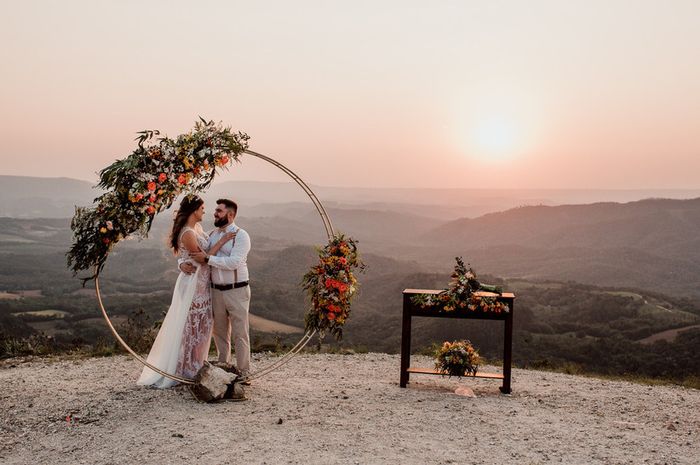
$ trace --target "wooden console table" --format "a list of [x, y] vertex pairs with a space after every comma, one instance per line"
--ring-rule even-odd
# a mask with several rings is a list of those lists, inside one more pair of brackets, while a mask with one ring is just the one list
[[447, 312], [440, 311], [435, 308], [421, 308], [414, 305], [411, 301], [412, 297], [419, 294], [439, 294], [442, 290], [406, 289], [403, 292], [403, 317], [402, 332], [400, 386], [405, 388], [409, 380], [409, 374], [424, 374], [443, 375], [439, 372], [431, 369], [410, 367], [411, 343], [411, 326], [413, 317], [455, 318], [468, 319], [480, 319], [504, 321], [504, 341], [503, 364], [503, 374], [478, 372], [474, 377], [481, 378], [502, 379], [503, 383], [499, 390], [503, 393], [511, 393], [512, 340], [513, 320], [513, 306], [515, 295], [511, 293], [498, 294], [489, 292], [476, 292], [475, 295], [483, 297], [494, 297], [499, 301], [508, 304], [509, 312], [495, 313], [476, 312], [467, 310]]

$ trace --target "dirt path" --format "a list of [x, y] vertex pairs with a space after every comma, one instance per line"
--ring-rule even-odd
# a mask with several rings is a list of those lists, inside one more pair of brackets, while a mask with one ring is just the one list
[[668, 342], [672, 342], [676, 338], [679, 333], [689, 329], [700, 328], [700, 325], [692, 325], [683, 327], [667, 330], [654, 334], [638, 341], [639, 343], [644, 344], [651, 344], [657, 341], [664, 340]]
[[[269, 376], [258, 380], [249, 388], [250, 401], [235, 403], [199, 404], [182, 388], [160, 391], [135, 386], [141, 368], [137, 361], [124, 357], [51, 362], [40, 360], [0, 369], [0, 462], [4, 464], [48, 463], [57, 464], [207, 463], [254, 464], [530, 464], [553, 463], [594, 464], [697, 464], [700, 452], [700, 391], [672, 386], [650, 386], [535, 371], [514, 370], [514, 393], [509, 396], [500, 395], [497, 381], [414, 376], [408, 389], [398, 388], [399, 356], [380, 354], [355, 355], [302, 355]], [[453, 391], [460, 386], [472, 387], [477, 398], [457, 396]], [[258, 368], [271, 362], [270, 357], [255, 357]], [[431, 359], [416, 357], [418, 363], [429, 367]]]
[[304, 333], [304, 329], [268, 319], [249, 313], [250, 327], [255, 330], [268, 333], [294, 334], [295, 333]]

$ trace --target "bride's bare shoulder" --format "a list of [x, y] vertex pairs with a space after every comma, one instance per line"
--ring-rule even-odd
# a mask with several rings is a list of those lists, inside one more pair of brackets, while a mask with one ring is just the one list
[[195, 252], [199, 250], [199, 246], [197, 238], [198, 235], [196, 230], [189, 227], [184, 227], [180, 234], [179, 242], [182, 248], [183, 248], [190, 252]]
[[182, 240], [184, 236], [188, 233], [189, 233], [192, 235], [196, 235], [196, 230], [188, 226], [184, 226], [180, 232], [179, 235], [179, 239]]

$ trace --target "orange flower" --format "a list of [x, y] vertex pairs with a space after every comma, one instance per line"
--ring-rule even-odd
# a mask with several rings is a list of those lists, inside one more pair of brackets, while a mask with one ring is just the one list
[[167, 175], [164, 173], [160, 173], [158, 179], [159, 182], [162, 183], [167, 179]]
[[149, 206], [146, 210], [146, 211], [149, 215], [153, 215], [155, 212], [156, 211], [154, 207], [153, 206]]
[[329, 312], [327, 316], [330, 321], [334, 321], [336, 318], [336, 314], [332, 312]]
[[135, 196], [136, 201], [141, 201], [143, 198], [144, 197], [143, 194], [139, 193], [138, 192]]
[[186, 177], [184, 174], [180, 174], [178, 177], [178, 183], [182, 185], [183, 185], [187, 182]]
[[149, 198], [149, 201], [153, 203], [154, 202], [155, 202], [157, 198], [155, 194], [151, 194]]
[[148, 191], [153, 192], [156, 190], [156, 183], [152, 181], [150, 181], [147, 185], [147, 187]]

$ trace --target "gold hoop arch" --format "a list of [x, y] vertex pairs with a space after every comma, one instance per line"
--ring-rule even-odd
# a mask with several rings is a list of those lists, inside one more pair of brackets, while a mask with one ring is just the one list
[[[304, 191], [313, 203], [323, 222], [325, 230], [329, 240], [335, 235], [331, 220], [321, 202], [309, 186], [297, 175], [291, 170], [279, 162], [265, 155], [249, 150], [244, 150], [244, 153], [265, 161], [277, 167], [294, 180]], [[99, 271], [97, 268], [94, 280], [96, 295], [100, 309], [112, 333], [116, 339], [125, 350], [145, 366], [162, 376], [184, 384], [195, 384], [195, 380], [168, 373], [149, 363], [132, 349], [121, 337], [113, 325], [105, 308], [100, 291], [99, 276]], [[246, 379], [251, 380], [259, 378], [268, 374], [287, 363], [291, 358], [304, 348], [317, 331], [307, 331], [297, 344], [278, 360], [271, 365], [249, 375]]]

